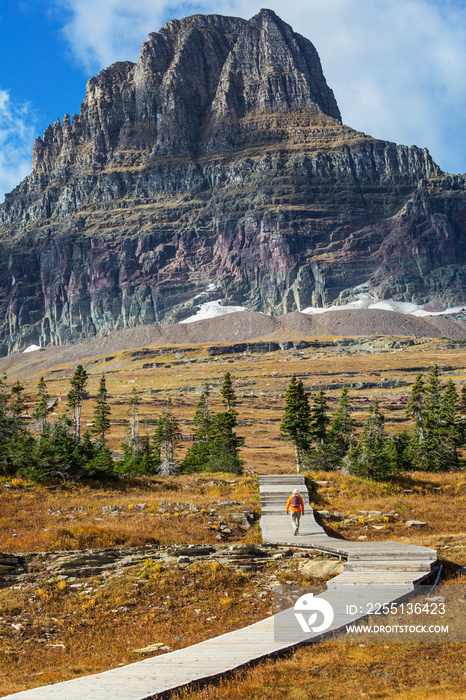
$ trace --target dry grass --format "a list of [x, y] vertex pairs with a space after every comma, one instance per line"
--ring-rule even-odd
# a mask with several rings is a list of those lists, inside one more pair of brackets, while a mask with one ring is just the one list
[[181, 692], [175, 696], [178, 700], [223, 700], [226, 696], [232, 700], [281, 700], [286, 697], [292, 700], [355, 700], [360, 698], [376, 700], [459, 700], [466, 697], [466, 680], [464, 658], [464, 645], [451, 643], [445, 644], [364, 644], [341, 642], [325, 642], [297, 650], [290, 658], [261, 663], [256, 668], [238, 673], [233, 679], [222, 681], [199, 690]]
[[[462, 566], [466, 565], [466, 480], [464, 471], [445, 474], [416, 473], [400, 476], [389, 482], [377, 482], [332, 472], [310, 472], [311, 478], [329, 482], [311, 493], [311, 502], [316, 509], [340, 512], [350, 517], [359, 516], [356, 521], [328, 522], [329, 530], [346, 539], [354, 540], [363, 535], [370, 541], [390, 540], [433, 547], [438, 551], [439, 557]], [[421, 528], [410, 528], [406, 526], [406, 520], [416, 520], [426, 522], [426, 526]], [[361, 511], [381, 511], [381, 517], [370, 519]], [[393, 523], [382, 517], [386, 513], [395, 513], [400, 516]], [[383, 529], [374, 529], [374, 525], [381, 526]]]
[[64, 581], [53, 580], [39, 586], [1, 591], [1, 631], [3, 652], [0, 663], [0, 696], [37, 686], [58, 682], [140, 660], [146, 656], [134, 651], [155, 643], [163, 643], [174, 650], [246, 625], [266, 616], [269, 611], [269, 601], [256, 597], [257, 581], [250, 576], [214, 562], [196, 563], [184, 570], [147, 560], [145, 564], [112, 579], [98, 578], [78, 584], [68, 584]]
[[[79, 585], [57, 580], [0, 591], [2, 643], [5, 651], [0, 672], [0, 696], [27, 688], [97, 672], [142, 658], [132, 650], [158, 642], [176, 649], [245, 625], [271, 614], [271, 583], [317, 583], [299, 574], [299, 561], [293, 558], [267, 564], [261, 573], [246, 573], [214, 563], [196, 563], [189, 567], [150, 561], [117, 577], [103, 576], [87, 580]], [[233, 679], [179, 696], [211, 700], [222, 697], [279, 699], [283, 697], [344, 699], [356, 697], [421, 699], [429, 697], [452, 698], [466, 678], [461, 644], [398, 644], [362, 646], [344, 641], [319, 644], [297, 652], [288, 659], [264, 663], [254, 669], [236, 674]], [[466, 566], [465, 505], [460, 474], [434, 475], [412, 475], [410, 483], [386, 485], [333, 473], [313, 472], [312, 477], [329, 483], [310, 496], [317, 507], [351, 514], [360, 510], [403, 511], [405, 519], [417, 519], [426, 514], [428, 528], [415, 532], [400, 523], [387, 523], [387, 530], [368, 530], [371, 539], [392, 539], [437, 547], [446, 567], [444, 572], [450, 583], [465, 585], [466, 576], [457, 574], [458, 565]], [[6, 490], [12, 505], [11, 518], [16, 504], [21, 503], [24, 532], [33, 532], [38, 515], [33, 508], [26, 509], [30, 501], [42, 502], [44, 512], [49, 506], [65, 509], [88, 503], [98, 511], [102, 504], [147, 502], [155, 505], [178, 494], [165, 488], [190, 486], [189, 500], [198, 504], [211, 502], [211, 497], [228, 499], [242, 494], [244, 501], [255, 504], [256, 484], [254, 479], [210, 477], [173, 478], [165, 482], [153, 479], [114, 493], [82, 487], [54, 491], [20, 484]], [[125, 543], [145, 532], [156, 516], [129, 513]], [[167, 542], [208, 541], [210, 532], [201, 528], [192, 540], [183, 528], [165, 535]], [[119, 525], [111, 515], [98, 526], [107, 538], [115, 538]], [[354, 539], [363, 525], [359, 523], [335, 533]], [[415, 494], [402, 492], [409, 484]]]
[[[29, 589], [0, 591], [3, 645], [0, 695], [105, 669], [137, 659], [131, 650], [159, 641], [175, 649], [261, 619], [270, 612], [270, 596], [256, 597], [266, 581], [302, 581], [294, 559], [281, 569], [271, 567], [262, 573], [248, 575], [232, 570], [165, 568], [140, 567], [117, 578], [95, 578], [76, 588], [56, 581]], [[284, 392], [293, 372], [303, 378], [305, 386], [339, 382], [379, 381], [384, 378], [413, 381], [418, 367], [429, 367], [435, 362], [453, 368], [443, 375], [461, 385], [466, 379], [464, 351], [442, 349], [436, 341], [428, 345], [395, 352], [353, 356], [342, 351], [286, 352], [209, 359], [203, 346], [182, 351], [192, 364], [175, 365], [176, 352], [157, 355], [162, 367], [142, 369], [145, 358], [131, 358], [129, 352], [119, 351], [106, 363], [102, 357], [86, 363], [91, 393], [95, 393], [100, 375], [105, 370], [112, 403], [111, 448], [117, 450], [124, 435], [127, 400], [134, 386], [139, 393], [141, 417], [148, 418], [151, 432], [164, 400], [170, 395], [185, 434], [192, 433], [192, 416], [202, 386], [207, 379], [217, 388], [228, 370], [234, 375], [238, 398], [239, 432], [246, 440], [242, 455], [246, 468], [261, 473], [294, 473], [292, 448], [278, 439]], [[81, 486], [49, 489], [10, 479], [10, 488], [0, 488], [0, 550], [13, 552], [110, 546], [116, 544], [218, 543], [216, 523], [230, 512], [247, 508], [258, 511], [259, 502], [254, 478], [204, 474], [198, 477], [152, 478], [103, 487]], [[339, 642], [328, 642], [297, 651], [291, 658], [267, 662], [203, 690], [182, 693], [180, 697], [209, 699], [219, 698], [324, 698], [344, 700], [363, 697], [402, 700], [466, 698], [464, 648], [455, 644], [390, 644], [388, 650], [381, 646]], [[329, 524], [338, 536], [356, 540], [362, 533], [368, 540], [389, 539], [436, 547], [450, 582], [465, 584], [465, 576], [457, 576], [458, 565], [466, 566], [466, 505], [464, 472], [441, 475], [414, 474], [387, 485], [336, 474], [313, 472], [314, 479], [329, 481], [310, 497], [318, 509], [337, 510], [351, 516], [362, 510], [395, 511], [401, 516], [394, 523], [381, 520], [382, 530], [373, 529], [374, 522]], [[387, 430], [398, 431], [403, 425], [408, 387], [350, 390], [359, 427], [364, 423], [370, 400], [377, 397], [386, 415]], [[65, 398], [74, 366], [66, 365], [61, 371], [45, 373], [51, 395]], [[24, 377], [30, 405], [41, 373]], [[257, 526], [245, 534], [235, 530], [232, 540], [259, 541]], [[417, 530], [406, 528], [407, 519], [425, 520], [428, 527]], [[102, 505], [125, 506], [117, 515], [102, 515]], [[85, 402], [84, 423], [92, 420], [92, 401]], [[331, 408], [335, 406], [340, 390], [328, 391]], [[245, 502], [240, 506], [218, 506], [225, 501]], [[56, 412], [61, 415], [67, 402], [61, 399]], [[220, 407], [218, 397], [212, 394], [212, 407]], [[187, 502], [196, 505], [198, 513], [189, 512]], [[217, 511], [214, 517], [202, 512], [213, 507]], [[10, 382], [20, 368], [11, 367]], [[158, 508], [168, 508], [169, 514], [159, 515]], [[180, 446], [180, 457], [188, 446], [186, 442]], [[133, 507], [146, 502], [144, 511]]]
[[[259, 502], [255, 479], [250, 477], [235, 478], [230, 475], [207, 475], [190, 477], [148, 478], [119, 483], [108, 487], [74, 486], [47, 488], [18, 479], [4, 480], [0, 487], [0, 551], [22, 552], [100, 548], [116, 545], [136, 546], [156, 542], [161, 544], [218, 543], [218, 520], [227, 520], [230, 513], [248, 509], [259, 512]], [[257, 525], [245, 533], [234, 527], [233, 540], [258, 541], [260, 534]], [[102, 508], [108, 505], [115, 505], [121, 508], [117, 513], [103, 513]], [[146, 508], [140, 509], [137, 504], [145, 504]], [[168, 512], [159, 515], [160, 508]]]

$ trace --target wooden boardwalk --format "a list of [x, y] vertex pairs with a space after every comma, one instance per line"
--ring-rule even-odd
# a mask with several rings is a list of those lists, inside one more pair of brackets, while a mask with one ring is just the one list
[[[330, 581], [325, 592], [317, 596], [331, 605], [334, 613], [333, 623], [321, 633], [304, 633], [298, 623], [292, 607], [262, 621], [189, 647], [97, 674], [6, 696], [18, 700], [80, 700], [87, 698], [98, 700], [146, 700], [193, 683], [215, 678], [254, 661], [273, 656], [288, 649], [320, 640], [362, 617], [368, 603], [389, 603], [410, 593], [415, 585], [429, 576], [432, 564], [436, 561], [436, 552], [430, 549], [392, 542], [378, 543], [358, 543], [330, 538], [316, 522], [310, 509], [302, 519], [299, 536], [293, 537], [291, 525], [284, 511], [284, 505], [291, 491], [296, 488], [300, 490], [306, 504], [308, 500], [303, 477], [296, 475], [267, 476], [260, 476], [260, 492], [262, 508], [261, 526], [264, 541], [288, 545], [308, 547], [338, 555], [345, 560], [345, 571]], [[358, 612], [352, 615], [347, 613], [347, 604], [354, 605]]]

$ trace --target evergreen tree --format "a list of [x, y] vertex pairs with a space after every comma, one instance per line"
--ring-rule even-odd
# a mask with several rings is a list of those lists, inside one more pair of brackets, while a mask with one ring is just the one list
[[460, 426], [457, 420], [459, 409], [459, 399], [455, 384], [451, 378], [447, 383], [445, 390], [441, 398], [440, 407], [440, 419], [443, 431], [452, 436], [456, 444], [460, 444]]
[[16, 473], [25, 474], [27, 469], [32, 465], [31, 452], [34, 443], [33, 439], [21, 425], [20, 418], [26, 409], [22, 394], [24, 389], [18, 380], [9, 392], [7, 387], [5, 374], [0, 381], [0, 472], [5, 474], [12, 475]]
[[412, 469], [412, 464], [410, 450], [411, 435], [406, 428], [397, 434], [388, 436], [386, 442], [386, 453], [389, 464], [389, 472], [404, 471], [408, 471]]
[[228, 371], [224, 377], [224, 382], [221, 389], [221, 393], [223, 401], [227, 408], [226, 412], [221, 412], [215, 415], [212, 420], [209, 432], [210, 442], [210, 448], [209, 471], [224, 471], [238, 474], [242, 473], [242, 463], [240, 459], [238, 450], [244, 443], [244, 439], [236, 435], [237, 417], [237, 413], [234, 409], [236, 402], [236, 397], [233, 386], [231, 375]]
[[412, 388], [407, 410], [407, 417], [413, 417], [415, 423], [414, 430], [411, 434], [407, 452], [409, 456], [410, 463], [414, 469], [424, 469], [428, 461], [428, 451], [426, 443], [425, 410], [425, 387], [422, 375], [419, 373], [416, 377], [415, 382]]
[[129, 441], [130, 449], [133, 454], [138, 454], [140, 446], [139, 443], [139, 408], [138, 410], [139, 398], [135, 388], [133, 387], [129, 405], [128, 414], [130, 418], [130, 428]]
[[226, 411], [211, 415], [208, 403], [210, 391], [206, 383], [197, 406], [194, 421], [196, 428], [193, 445], [189, 449], [181, 466], [183, 471], [188, 472], [209, 471], [223, 471], [237, 473], [242, 473], [242, 464], [238, 454], [238, 449], [244, 442], [243, 438], [237, 436], [235, 430], [237, 422], [237, 414], [234, 408], [236, 401], [230, 373], [226, 373], [221, 392], [223, 401], [227, 407]]
[[199, 399], [193, 421], [196, 428], [196, 437], [202, 437], [203, 434], [208, 432], [211, 422], [209, 404], [210, 388], [208, 382], [204, 386]]
[[242, 474], [242, 463], [239, 457], [238, 450], [244, 443], [244, 439], [237, 436], [235, 431], [236, 423], [236, 412], [230, 411], [226, 411], [217, 414], [213, 416], [209, 434], [208, 471], [217, 472], [229, 472], [237, 474]]
[[439, 376], [438, 368], [435, 364], [430, 371], [424, 386], [421, 375], [417, 376], [415, 384], [412, 390], [408, 410], [415, 418], [415, 429], [411, 437], [409, 453], [413, 469], [428, 471], [444, 471], [457, 467], [457, 456], [456, 447], [461, 439], [458, 429], [456, 418], [458, 399], [453, 383], [443, 389]]
[[224, 381], [220, 392], [224, 403], [227, 407], [227, 412], [233, 409], [236, 403], [236, 399], [231, 376], [230, 372], [227, 372], [224, 376]]
[[177, 473], [178, 469], [175, 463], [175, 443], [180, 440], [181, 436], [179, 424], [173, 414], [171, 398], [165, 402], [162, 413], [157, 422], [154, 438], [154, 450], [159, 459], [160, 464], [158, 468], [159, 475], [168, 476]]
[[417, 440], [421, 443], [425, 440], [424, 417], [424, 384], [422, 374], [419, 373], [416, 377], [411, 393], [407, 409], [407, 417], [412, 416], [415, 421], [415, 430], [417, 434]]
[[34, 416], [39, 420], [41, 428], [41, 434], [44, 435], [46, 431], [47, 419], [48, 406], [48, 402], [49, 396], [47, 392], [47, 386], [43, 376], [39, 379], [38, 388], [38, 392], [36, 398], [35, 410], [34, 411]]
[[110, 428], [110, 418], [111, 410], [107, 398], [108, 394], [106, 386], [105, 376], [103, 374], [100, 381], [93, 417], [94, 419], [94, 426], [92, 432], [99, 436], [99, 444], [101, 448], [106, 447], [106, 434]]
[[297, 473], [301, 471], [304, 457], [310, 446], [311, 414], [308, 398], [303, 385], [302, 381], [297, 381], [294, 374], [285, 394], [285, 403], [284, 414], [281, 421], [280, 434], [281, 439], [293, 442], [295, 452]]
[[152, 448], [147, 431], [147, 424], [145, 424], [145, 433], [142, 439], [140, 438], [139, 415], [139, 398], [135, 388], [133, 388], [130, 398], [127, 413], [129, 417], [129, 423], [125, 440], [122, 446], [123, 454], [123, 458], [117, 466], [118, 471], [125, 475], [131, 477], [153, 472], [153, 461]]
[[304, 458], [305, 466], [310, 468], [327, 469], [329, 460], [328, 427], [330, 420], [328, 416], [328, 405], [324, 390], [320, 390], [314, 398], [313, 405], [311, 409], [311, 413], [310, 430], [314, 443], [312, 447]]
[[140, 440], [140, 451], [138, 456], [139, 464], [139, 474], [149, 474], [154, 473], [155, 469], [159, 466], [160, 460], [154, 459], [154, 456], [152, 446], [147, 427], [147, 420], [144, 420], [144, 432]]
[[440, 426], [438, 430], [438, 435], [440, 443], [440, 448], [447, 461], [447, 468], [457, 468], [458, 464], [458, 460], [457, 447], [462, 444], [462, 434], [461, 423], [457, 420], [459, 405], [459, 398], [454, 382], [450, 379], [447, 383], [440, 402]]
[[99, 447], [91, 441], [89, 433], [85, 432], [79, 444], [75, 443], [74, 434], [70, 434], [69, 428], [72, 421], [65, 415], [57, 421], [46, 425], [45, 433], [40, 435], [35, 444], [33, 468], [31, 476], [40, 480], [60, 479], [65, 482], [76, 482], [86, 476], [93, 475], [100, 478], [113, 471], [113, 463], [109, 452], [107, 450], [101, 459], [107, 462], [105, 468], [92, 463], [99, 455]]
[[368, 420], [365, 426], [360, 440], [357, 446], [351, 453], [351, 470], [354, 474], [378, 480], [386, 478], [396, 466], [396, 444], [392, 441], [387, 441], [384, 431], [384, 424], [385, 420], [379, 406], [377, 398], [370, 407]]
[[311, 423], [310, 421], [311, 434], [314, 440], [324, 445], [327, 441], [327, 427], [330, 422], [328, 415], [328, 405], [325, 392], [321, 389], [315, 397], [311, 411]]
[[461, 391], [459, 399], [458, 414], [459, 412], [459, 428], [460, 444], [461, 446], [465, 445], [466, 441], [466, 385], [463, 385]]
[[430, 370], [425, 387], [424, 400], [424, 411], [426, 432], [430, 433], [431, 438], [439, 431], [442, 423], [441, 414], [441, 405], [442, 385], [439, 377], [438, 366], [435, 364]]
[[13, 429], [13, 424], [8, 409], [8, 404], [9, 396], [6, 381], [6, 374], [0, 380], [0, 446], [3, 440], [7, 440], [12, 433]]
[[424, 408], [425, 438], [418, 455], [418, 467], [427, 471], [445, 471], [454, 466], [456, 462], [456, 450], [450, 437], [446, 436], [443, 428], [441, 404], [442, 387], [436, 363], [431, 369], [426, 382], [424, 396]]
[[18, 380], [13, 386], [11, 390], [11, 401], [9, 407], [12, 415], [14, 428], [14, 432], [17, 433], [19, 425], [19, 421], [22, 414], [24, 414], [26, 408], [22, 393], [25, 390]]
[[328, 449], [331, 461], [334, 467], [338, 466], [342, 458], [344, 457], [354, 444], [354, 433], [355, 425], [351, 414], [352, 410], [349, 402], [348, 389], [344, 386], [335, 413], [331, 421], [328, 433]]
[[68, 405], [73, 409], [73, 418], [74, 440], [77, 445], [81, 439], [81, 431], [80, 424], [83, 401], [87, 398], [87, 393], [85, 387], [88, 379], [88, 375], [81, 364], [77, 366], [77, 367], [71, 380], [71, 389], [68, 395]]
[[209, 401], [210, 389], [208, 384], [206, 383], [203, 388], [198, 402], [193, 420], [195, 427], [194, 441], [188, 450], [181, 466], [183, 471], [189, 472], [206, 471], [206, 463], [208, 465], [210, 448], [209, 440], [211, 424], [211, 419], [209, 407]]

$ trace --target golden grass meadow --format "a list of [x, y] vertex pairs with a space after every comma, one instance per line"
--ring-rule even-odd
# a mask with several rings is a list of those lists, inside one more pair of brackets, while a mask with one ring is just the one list
[[[435, 362], [441, 367], [443, 379], [452, 378], [459, 388], [466, 379], [465, 351], [433, 341], [424, 345], [381, 353], [353, 355], [293, 351], [208, 358], [204, 346], [159, 354], [157, 368], [146, 368], [128, 352], [118, 352], [110, 362], [98, 357], [85, 363], [92, 396], [104, 369], [112, 406], [110, 447], [118, 452], [125, 433], [127, 402], [133, 387], [139, 393], [141, 419], [147, 418], [150, 431], [166, 397], [171, 397], [184, 434], [191, 435], [193, 411], [204, 382], [213, 384], [212, 407], [221, 405], [216, 392], [227, 370], [232, 373], [238, 398], [238, 434], [244, 436], [244, 475], [211, 474], [127, 479], [112, 484], [38, 485], [22, 479], [0, 479], [0, 552], [7, 553], [70, 551], [124, 546], [209, 544], [221, 550], [237, 543], [261, 544], [259, 522], [246, 531], [232, 527], [229, 536], [219, 535], [219, 525], [236, 512], [246, 510], [261, 514], [256, 473], [295, 473], [291, 446], [278, 438], [285, 389], [293, 372], [300, 376], [308, 388], [352, 382], [350, 393], [358, 426], [363, 425], [371, 399], [378, 397], [388, 431], [398, 431], [405, 422], [406, 401], [415, 375]], [[162, 654], [246, 625], [271, 614], [273, 584], [280, 581], [306, 581], [300, 572], [298, 549], [277, 559], [270, 557], [264, 565], [247, 567], [213, 561], [195, 561], [189, 565], [155, 557], [119, 572], [82, 579], [40, 576], [0, 590], [0, 633], [1, 639], [0, 696], [111, 668], [146, 657], [143, 646], [160, 644], [151, 654]], [[466, 651], [460, 643], [428, 644], [383, 644], [328, 641], [296, 650], [282, 658], [268, 660], [204, 687], [181, 690], [176, 697], [203, 700], [261, 698], [275, 700], [379, 698], [418, 700], [466, 697]], [[338, 522], [326, 522], [328, 531], [346, 539], [393, 540], [437, 548], [446, 582], [465, 586], [466, 546], [466, 475], [464, 470], [444, 474], [402, 474], [388, 482], [374, 482], [341, 473], [310, 471], [309, 478], [323, 483], [310, 491], [310, 503], [317, 509], [340, 512], [348, 516]], [[51, 396], [59, 398], [55, 411], [58, 416], [65, 410], [67, 388], [75, 366], [68, 365], [43, 372]], [[21, 376], [31, 408], [41, 371], [9, 364], [8, 383]], [[378, 530], [359, 511], [397, 512], [397, 518], [380, 521]], [[327, 390], [331, 410], [337, 405], [339, 387]], [[428, 525], [419, 530], [405, 526], [408, 519], [425, 521]], [[92, 398], [85, 403], [84, 422], [92, 421]], [[113, 515], [102, 510], [108, 505], [119, 507]], [[183, 441], [178, 452], [180, 458], [189, 443]]]

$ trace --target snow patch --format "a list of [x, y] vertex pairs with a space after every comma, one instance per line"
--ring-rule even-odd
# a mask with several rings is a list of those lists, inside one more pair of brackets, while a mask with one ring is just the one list
[[183, 324], [224, 315], [241, 311], [247, 311], [248, 309], [242, 306], [220, 306], [221, 299], [200, 304], [199, 309], [196, 314], [180, 321], [179, 323]]
[[357, 300], [344, 305], [337, 306], [333, 305], [325, 308], [319, 307], [308, 307], [301, 312], [311, 315], [323, 313], [329, 311], [337, 311], [353, 309], [379, 309], [392, 311], [417, 316], [436, 316], [457, 313], [465, 311], [465, 307], [454, 307], [437, 312], [427, 311], [421, 306], [408, 302], [398, 302], [390, 299], [384, 300], [378, 300], [369, 293], [362, 293], [358, 295]]
[[33, 344], [29, 346], [22, 352], [25, 353], [31, 352], [42, 349], [41, 348], [41, 347], [34, 344]]

